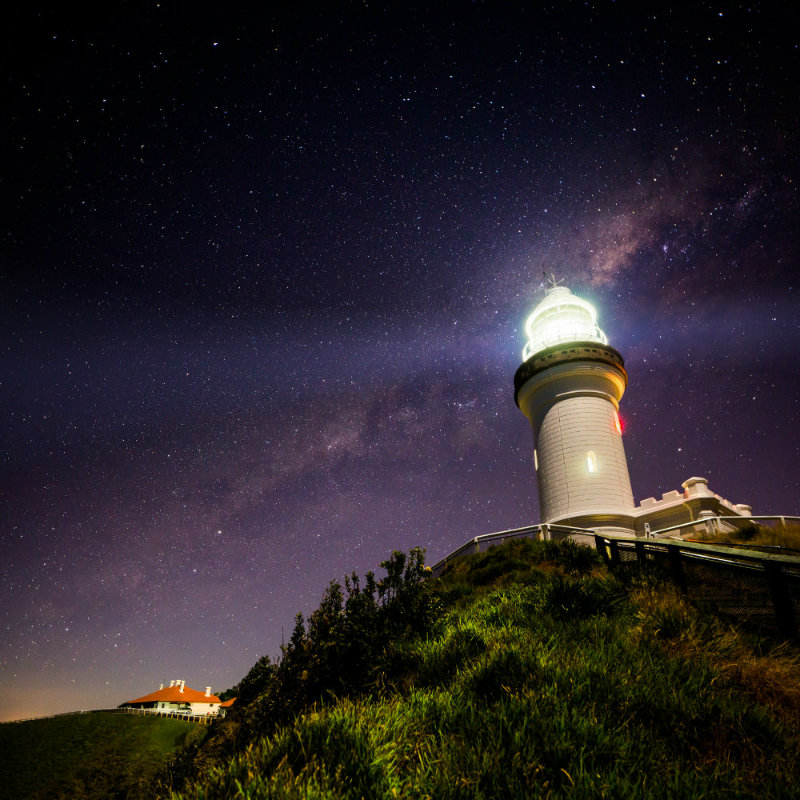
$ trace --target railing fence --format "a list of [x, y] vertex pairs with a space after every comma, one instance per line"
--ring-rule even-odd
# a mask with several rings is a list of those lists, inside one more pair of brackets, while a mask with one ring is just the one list
[[127, 707], [119, 707], [116, 711], [120, 713], [124, 713], [138, 715], [151, 715], [163, 717], [173, 718], [194, 723], [208, 725], [220, 715], [214, 714], [208, 714], [202, 715], [182, 713], [163, 709], [146, 709]]
[[112, 708], [72, 711], [49, 715], [11, 720], [0, 724], [20, 723], [44, 719], [51, 719], [59, 717], [80, 715], [85, 714], [105, 713], [147, 715], [153, 715], [161, 717], [169, 717], [200, 724], [208, 725], [221, 715], [196, 715], [182, 714], [172, 711], [153, 709], [142, 709], [127, 707], [116, 707]]
[[593, 530], [555, 524], [542, 523], [535, 525], [476, 536], [434, 564], [431, 570], [434, 577], [439, 577], [449, 562], [483, 551], [489, 547], [501, 545], [510, 540], [520, 538], [531, 538], [537, 540], [563, 539], [569, 537], [577, 538], [589, 541], [595, 530]]
[[718, 613], [749, 626], [790, 638], [797, 638], [800, 615], [800, 558], [762, 553], [747, 552], [723, 546], [705, 545], [677, 540], [637, 539], [595, 534], [595, 542], [598, 552], [612, 568], [661, 568], [668, 573], [677, 587], [699, 604], [712, 607]]

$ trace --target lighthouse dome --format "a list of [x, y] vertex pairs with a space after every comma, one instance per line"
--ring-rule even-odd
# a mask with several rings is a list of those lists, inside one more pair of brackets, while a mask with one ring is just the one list
[[525, 324], [525, 330], [528, 340], [523, 351], [523, 359], [526, 360], [532, 356], [555, 345], [571, 342], [596, 342], [604, 345], [608, 343], [607, 338], [597, 324], [597, 312], [588, 301], [576, 296], [566, 287], [557, 286], [548, 290], [547, 294], [530, 315]]

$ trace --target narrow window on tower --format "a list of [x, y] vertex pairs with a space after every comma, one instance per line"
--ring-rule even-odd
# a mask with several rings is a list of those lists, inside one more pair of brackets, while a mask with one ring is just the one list
[[590, 450], [587, 454], [587, 467], [589, 473], [595, 473], [597, 470], [597, 464], [595, 452]]
[[616, 410], [613, 412], [614, 416], [614, 422], [617, 433], [622, 434], [622, 430], [621, 423], [618, 412]]
[[536, 471], [538, 471], [538, 458], [537, 451], [538, 450], [534, 449], [534, 466]]

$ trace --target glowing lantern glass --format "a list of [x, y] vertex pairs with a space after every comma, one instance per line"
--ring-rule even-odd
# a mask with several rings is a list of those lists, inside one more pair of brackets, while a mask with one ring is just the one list
[[529, 337], [522, 354], [524, 360], [550, 347], [569, 342], [596, 342], [604, 345], [608, 343], [607, 337], [598, 326], [596, 310], [589, 302], [572, 294], [568, 288], [559, 286], [549, 290], [545, 297], [529, 316], [525, 324], [525, 333]]

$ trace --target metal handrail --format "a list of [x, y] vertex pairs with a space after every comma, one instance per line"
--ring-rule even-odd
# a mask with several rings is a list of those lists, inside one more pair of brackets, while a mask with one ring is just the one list
[[480, 545], [488, 542], [513, 538], [528, 538], [542, 532], [545, 538], [549, 538], [550, 532], [564, 533], [568, 534], [573, 533], [595, 534], [595, 530], [556, 524], [540, 523], [534, 525], [475, 536], [434, 564], [431, 570], [434, 574], [438, 574], [448, 562], [461, 555], [465, 555], [480, 551]]
[[663, 540], [658, 542], [646, 541], [638, 540], [617, 540], [616, 545], [620, 550], [635, 551], [638, 543], [643, 546], [645, 553], [663, 554], [668, 548], [677, 547], [682, 556], [688, 559], [720, 563], [730, 566], [737, 566], [749, 568], [754, 567], [759, 568], [766, 561], [772, 561], [778, 563], [785, 564], [793, 569], [800, 568], [800, 557], [794, 556], [786, 556], [769, 553], [755, 553], [751, 551], [744, 552], [733, 548], [692, 542]]
[[[431, 569], [434, 574], [438, 574], [448, 562], [459, 556], [473, 553], [480, 550], [480, 545], [488, 542], [519, 537], [529, 537], [542, 532], [547, 539], [549, 531], [568, 534], [575, 533], [594, 535], [597, 530], [556, 524], [538, 523], [538, 524], [475, 536], [435, 563]], [[800, 516], [784, 515], [737, 516], [714, 516], [676, 525], [650, 532], [645, 538], [648, 540], [669, 538], [675, 531], [700, 525], [722, 521], [742, 521], [777, 520], [785, 527], [787, 521], [800, 523]], [[619, 541], [635, 541], [629, 537], [612, 537]]]

